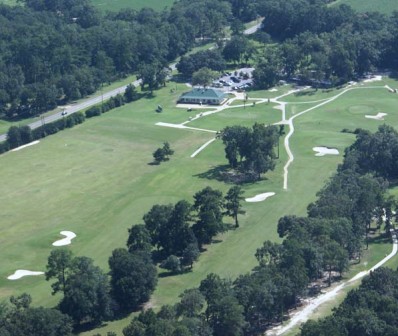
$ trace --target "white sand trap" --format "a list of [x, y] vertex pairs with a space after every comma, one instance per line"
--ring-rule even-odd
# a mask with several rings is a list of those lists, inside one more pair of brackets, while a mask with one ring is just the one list
[[76, 234], [74, 232], [68, 231], [61, 231], [60, 234], [65, 236], [65, 238], [56, 241], [51, 245], [56, 246], [63, 246], [71, 244], [71, 240], [76, 237]]
[[365, 118], [377, 120], [384, 120], [384, 117], [388, 114], [384, 113], [379, 113], [376, 115], [365, 115]]
[[32, 276], [43, 275], [44, 273], [45, 272], [36, 271], [22, 270], [18, 270], [14, 272], [15, 273], [7, 277], [8, 280], [17, 280], [25, 276]]
[[318, 153], [316, 153], [315, 156], [335, 155], [339, 155], [339, 151], [338, 150], [334, 148], [320, 147], [313, 147], [313, 150]]
[[376, 81], [380, 81], [382, 80], [382, 76], [381, 75], [377, 75], [373, 77], [365, 80], [363, 82], [367, 83]]
[[267, 91], [271, 92], [275, 92], [279, 91], [275, 88], [271, 88], [273, 89], [270, 89]]
[[269, 192], [265, 193], [259, 194], [251, 198], [246, 198], [245, 201], [248, 202], [260, 202], [265, 200], [270, 197], [275, 195], [275, 193], [273, 192]]
[[37, 140], [35, 141], [34, 141], [30, 143], [24, 145], [13, 149], [10, 151], [18, 151], [24, 148], [37, 144], [41, 141]]

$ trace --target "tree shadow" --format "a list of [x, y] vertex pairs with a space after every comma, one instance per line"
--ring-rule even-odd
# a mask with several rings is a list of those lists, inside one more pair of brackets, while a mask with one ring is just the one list
[[232, 169], [231, 169], [229, 165], [220, 165], [211, 167], [208, 171], [194, 175], [192, 176], [211, 180], [215, 180], [229, 184], [251, 184], [255, 183], [259, 181], [253, 174]]
[[310, 89], [312, 90], [300, 91], [295, 93], [294, 95], [297, 97], [306, 96], [310, 96], [314, 95], [317, 91], [316, 89]]
[[398, 79], [398, 72], [396, 71], [392, 71], [389, 76], [389, 78], [396, 79]]
[[181, 84], [189, 82], [190, 80], [189, 78], [181, 74], [177, 74], [173, 75], [173, 76], [171, 81], [177, 83]]
[[378, 235], [375, 237], [368, 237], [368, 240], [369, 244], [383, 244], [388, 243], [392, 240], [391, 239], [385, 232]]

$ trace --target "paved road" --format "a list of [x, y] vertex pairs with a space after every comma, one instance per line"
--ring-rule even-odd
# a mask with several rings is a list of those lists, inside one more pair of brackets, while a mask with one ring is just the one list
[[[120, 87], [110, 91], [105, 92], [100, 96], [87, 99], [85, 101], [77, 103], [68, 107], [64, 111], [69, 115], [76, 112], [83, 110], [91, 106], [101, 103], [102, 100], [106, 100], [115, 95], [122, 93], [123, 94], [127, 86], [128, 85], [124, 85]], [[44, 117], [40, 120], [33, 122], [29, 124], [30, 128], [33, 129], [40, 127], [44, 123], [49, 123], [62, 118], [62, 112], [58, 112], [51, 115]], [[246, 35], [252, 34], [259, 29], [262, 23], [260, 23], [244, 31]], [[6, 141], [6, 134], [2, 134], [0, 137], [0, 142]], [[171, 70], [176, 70], [176, 63], [172, 63], [170, 66]], [[140, 84], [140, 80], [137, 80], [132, 83], [134, 86], [138, 86]]]

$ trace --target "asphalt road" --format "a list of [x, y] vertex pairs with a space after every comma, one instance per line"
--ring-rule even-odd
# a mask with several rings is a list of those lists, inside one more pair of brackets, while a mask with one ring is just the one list
[[[84, 100], [83, 102], [79, 102], [71, 105], [64, 109], [67, 115], [83, 110], [91, 106], [101, 103], [102, 100], [106, 100], [120, 93], [123, 94], [127, 86], [125, 85], [110, 91], [104, 92], [102, 95]], [[32, 130], [39, 127], [46, 123], [49, 123], [55, 121], [64, 117], [60, 111], [51, 115], [44, 117], [37, 121], [30, 123], [29, 126]], [[249, 35], [255, 32], [261, 27], [262, 23], [260, 23], [244, 31], [244, 34]], [[6, 134], [0, 134], [0, 142], [6, 141]], [[176, 69], [176, 63], [173, 63], [169, 65], [172, 70]], [[137, 80], [132, 83], [134, 86], [138, 86], [140, 84], [140, 80]]]

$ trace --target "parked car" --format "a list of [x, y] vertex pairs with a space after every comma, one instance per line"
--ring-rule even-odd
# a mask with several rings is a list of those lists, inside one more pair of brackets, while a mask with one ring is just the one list
[[242, 81], [236, 77], [232, 76], [229, 78], [235, 83], [239, 83]]

